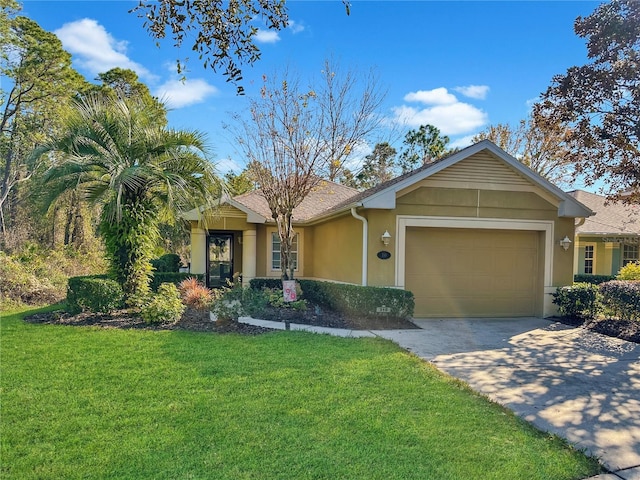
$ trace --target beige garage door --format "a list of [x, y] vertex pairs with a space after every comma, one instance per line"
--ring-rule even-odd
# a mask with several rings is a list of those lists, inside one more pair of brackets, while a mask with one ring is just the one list
[[415, 293], [415, 317], [516, 316], [535, 316], [542, 293], [539, 270], [539, 232], [526, 231], [408, 227], [406, 233], [405, 288]]

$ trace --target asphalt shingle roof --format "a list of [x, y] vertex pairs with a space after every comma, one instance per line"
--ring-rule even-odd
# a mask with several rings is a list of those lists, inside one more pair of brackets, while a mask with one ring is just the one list
[[581, 190], [575, 190], [567, 193], [596, 213], [593, 216], [586, 218], [584, 224], [576, 228], [576, 233], [584, 234], [588, 233], [597, 234], [640, 234], [640, 206], [636, 205], [626, 205], [622, 203], [607, 203], [606, 197]]
[[[332, 209], [337, 205], [342, 203], [359, 194], [358, 190], [350, 187], [325, 180], [322, 180], [319, 185], [314, 188], [298, 207], [294, 209], [293, 218], [295, 222], [306, 222]], [[237, 196], [232, 199], [264, 217], [269, 221], [272, 221], [272, 216], [266, 200], [259, 191], [253, 191]]]

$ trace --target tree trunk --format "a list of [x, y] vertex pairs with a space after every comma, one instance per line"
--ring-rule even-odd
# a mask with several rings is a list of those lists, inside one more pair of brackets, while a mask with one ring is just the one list
[[277, 219], [278, 229], [280, 239], [281, 267], [281, 276], [282, 280], [293, 280], [294, 278], [295, 265], [292, 259], [292, 245], [295, 234], [292, 224], [292, 212], [287, 212]]

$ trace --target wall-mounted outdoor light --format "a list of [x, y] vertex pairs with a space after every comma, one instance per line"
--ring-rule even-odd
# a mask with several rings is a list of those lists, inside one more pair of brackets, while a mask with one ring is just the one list
[[569, 238], [570, 237], [566, 236], [559, 242], [562, 248], [566, 251], [569, 249], [572, 242]]
[[390, 242], [391, 238], [391, 234], [386, 230], [382, 235], [381, 237], [382, 243], [386, 246], [388, 246]]

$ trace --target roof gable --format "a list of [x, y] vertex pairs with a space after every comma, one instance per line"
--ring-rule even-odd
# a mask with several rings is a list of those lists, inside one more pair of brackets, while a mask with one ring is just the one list
[[487, 150], [483, 150], [459, 161], [448, 168], [444, 169], [429, 177], [431, 181], [436, 182], [475, 185], [479, 184], [484, 185], [517, 186], [519, 187], [531, 185], [531, 181], [507, 166], [504, 162], [499, 160], [496, 156]]
[[553, 199], [558, 208], [558, 215], [562, 217], [587, 217], [594, 213], [578, 201], [530, 169], [488, 140], [483, 140], [454, 154], [364, 192], [356, 200], [365, 208], [395, 209], [397, 195], [402, 192], [407, 192], [427, 178], [432, 185], [454, 185], [470, 188], [521, 189], [535, 187], [545, 196]]

